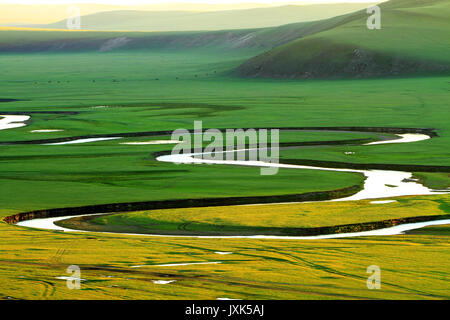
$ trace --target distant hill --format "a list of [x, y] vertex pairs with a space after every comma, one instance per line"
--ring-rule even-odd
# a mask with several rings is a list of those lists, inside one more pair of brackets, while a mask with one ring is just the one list
[[[140, 11], [127, 10], [102, 12], [81, 16], [81, 29], [96, 31], [205, 31], [271, 27], [300, 22], [319, 20], [324, 19], [357, 11], [367, 7], [367, 3], [344, 3], [340, 4], [298, 5], [290, 5], [277, 7], [259, 8], [205, 12], [183, 11]], [[15, 25], [22, 27], [27, 27], [53, 29], [67, 29], [67, 20], [62, 20], [55, 23], [40, 25]]]
[[34, 31], [6, 28], [0, 28], [0, 53], [70, 52], [108, 52], [144, 50], [181, 52], [185, 50], [202, 50], [211, 54], [224, 51], [237, 52], [241, 60], [254, 57], [244, 62], [231, 73], [243, 77], [289, 78], [357, 78], [450, 73], [450, 36], [450, 24], [448, 18], [450, 14], [450, 0], [392, 0], [380, 5], [382, 14], [382, 30], [367, 30], [366, 21], [369, 15], [363, 10], [327, 19], [289, 24], [276, 27], [240, 29], [236, 30], [172, 32], [59, 31], [43, 29]]
[[296, 39], [325, 30], [330, 26], [326, 20], [317, 22], [305, 22], [267, 28], [235, 30], [187, 32], [111, 32], [89, 31], [74, 31], [35, 29], [7, 28], [0, 28], [0, 52], [9, 53], [68, 52], [99, 52], [145, 50], [160, 50], [171, 51], [194, 50], [221, 50], [234, 51], [243, 50], [250, 51], [256, 54], [290, 42]]
[[450, 21], [450, 0], [392, 0], [381, 5], [382, 30], [368, 30], [365, 23], [369, 16], [365, 10], [358, 12], [313, 23], [310, 28], [322, 27], [320, 31], [314, 32], [261, 54], [243, 63], [236, 71], [237, 75], [249, 77], [296, 78], [327, 78], [393, 76], [399, 75], [448, 73], [450, 69]]
[[[247, 9], [261, 7], [271, 7], [271, 5], [262, 3], [209, 3], [187, 3], [160, 2], [145, 4], [127, 4], [123, 3], [120, 5], [104, 4], [88, 3], [76, 3], [80, 1], [73, 1], [80, 10], [82, 15], [87, 15], [102, 12], [123, 10], [146, 11], [195, 11], [200, 12], [204, 11], [237, 10]], [[69, 5], [63, 2], [52, 4], [31, 4], [29, 1], [27, 4], [13, 3], [2, 3], [0, 5], [0, 25], [7, 26], [22, 24], [46, 24], [53, 23], [60, 20], [67, 19], [68, 15], [67, 9]]]

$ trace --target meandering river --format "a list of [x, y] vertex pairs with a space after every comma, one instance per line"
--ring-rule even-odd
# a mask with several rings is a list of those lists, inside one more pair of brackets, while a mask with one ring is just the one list
[[[302, 169], [346, 172], [363, 174], [366, 178], [363, 190], [352, 196], [330, 201], [353, 201], [369, 199], [379, 199], [403, 196], [439, 194], [447, 193], [447, 191], [438, 191], [432, 190], [412, 179], [412, 173], [399, 171], [342, 169], [274, 163], [269, 163], [258, 161], [216, 160], [202, 159], [203, 153], [193, 153], [180, 155], [167, 155], [158, 157], [156, 161], [176, 163], [232, 165], [259, 167], [274, 167], [286, 169]], [[450, 224], [450, 220], [439, 220], [435, 221], [405, 224], [383, 229], [362, 232], [300, 237], [294, 236], [264, 236], [260, 235], [248, 236], [186, 236], [139, 234], [127, 234], [135, 236], [172, 237], [218, 238], [242, 238], [265, 239], [295, 239], [299, 240], [344, 238], [364, 236], [380, 236], [400, 234], [406, 231], [422, 228], [428, 226]], [[69, 232], [87, 232], [59, 227], [54, 223], [80, 216], [66, 216], [55, 218], [36, 219], [19, 222], [17, 225], [26, 227]], [[390, 143], [408, 143], [430, 139], [429, 135], [408, 133], [410, 134], [399, 134], [396, 139], [380, 141], [367, 144], [365, 146]], [[30, 116], [21, 116], [7, 115], [0, 119], [0, 130], [16, 128], [26, 126], [25, 121], [29, 120]], [[120, 139], [120, 137], [107, 137], [95, 139], [81, 139], [60, 143], [54, 143], [51, 145], [63, 145]], [[83, 216], [94, 216], [91, 214]], [[384, 203], [380, 201], [379, 205]]]

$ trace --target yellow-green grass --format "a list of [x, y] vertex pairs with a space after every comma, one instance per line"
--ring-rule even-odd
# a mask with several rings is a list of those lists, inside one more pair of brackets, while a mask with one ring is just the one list
[[26, 211], [114, 203], [169, 200], [261, 196], [279, 196], [336, 190], [362, 184], [364, 179], [362, 175], [354, 173], [283, 169], [275, 176], [260, 176], [260, 168], [226, 166], [178, 165], [151, 160], [151, 152], [166, 150], [167, 146], [137, 146], [119, 145], [117, 141], [113, 149], [109, 144], [60, 146], [15, 146], [4, 153], [12, 151], [11, 157], [4, 156], [1, 162], [2, 168], [0, 189], [1, 217]]
[[396, 198], [397, 202], [381, 204], [370, 203], [375, 200], [369, 200], [345, 202], [331, 202], [234, 206], [143, 211], [103, 216], [87, 220], [77, 218], [56, 223], [68, 228], [97, 231], [152, 233], [184, 234], [192, 232], [199, 234], [222, 233], [250, 233], [282, 231], [283, 228], [312, 228], [378, 222], [388, 220], [414, 217], [448, 215], [450, 212], [449, 195], [438, 195], [434, 196], [420, 196]]
[[[293, 81], [245, 80], [221, 76], [248, 56], [225, 51], [222, 55], [210, 55], [206, 51], [202, 54], [146, 52], [125, 53], [2, 55], [1, 97], [22, 100], [0, 104], [2, 112], [51, 111], [85, 111], [75, 116], [33, 114], [28, 127], [1, 131], [2, 141], [33, 139], [29, 130], [53, 127], [67, 130], [48, 137], [193, 128], [193, 120], [204, 120], [204, 127], [345, 126], [434, 127], [441, 137], [421, 142], [401, 145], [376, 145], [350, 156], [343, 154], [353, 148], [303, 148], [299, 159], [322, 159], [322, 155], [350, 158], [355, 162], [372, 162], [433, 165], [448, 165], [448, 78], [340, 81]], [[448, 239], [437, 236], [410, 236], [318, 241], [298, 241], [222, 240], [133, 237], [116, 235], [68, 234], [27, 229], [0, 224], [0, 295], [18, 298], [85, 299], [131, 298], [136, 299], [214, 299], [218, 297], [255, 299], [348, 298], [449, 298], [448, 281], [448, 262], [450, 253]], [[154, 151], [170, 150], [164, 146], [126, 146], [113, 141], [93, 144], [65, 146], [5, 146], [1, 150], [0, 216], [4, 216], [28, 210], [119, 202], [259, 194], [266, 195], [334, 189], [360, 183], [360, 176], [347, 174], [324, 174], [281, 170], [279, 175], [267, 179], [259, 177], [259, 169], [207, 166], [177, 166], [152, 161], [149, 154]], [[81, 266], [83, 278], [94, 281], [84, 283], [81, 291], [68, 291], [63, 280], [53, 278], [66, 275], [65, 268], [73, 263]], [[154, 274], [132, 265], [209, 261], [228, 261], [218, 265], [198, 265], [158, 270]], [[365, 285], [366, 267], [377, 263], [382, 269], [382, 291], [368, 291]], [[177, 282], [166, 286], [153, 284], [150, 280], [165, 279], [164, 274], [177, 277]], [[122, 105], [116, 108], [89, 109], [99, 105]], [[232, 255], [216, 255], [216, 251], [236, 252]]]
[[[0, 243], [0, 297], [23, 299], [210, 299], [225, 298], [248, 299], [450, 299], [448, 283], [449, 273], [450, 244], [447, 237], [435, 236], [401, 236], [314, 241], [218, 239], [200, 239], [137, 237], [95, 234], [77, 234], [32, 230], [15, 226], [0, 224], [2, 239]], [[81, 285], [81, 290], [68, 290], [65, 280], [59, 280], [54, 277], [69, 276], [65, 269], [72, 264], [81, 267], [81, 278], [86, 279]], [[381, 290], [369, 290], [366, 285], [367, 275], [366, 268], [377, 264], [381, 269]], [[223, 262], [219, 264], [210, 264], [164, 267], [151, 265], [198, 262]], [[167, 285], [155, 284], [151, 280], [177, 280]], [[214, 252], [234, 252], [228, 255], [220, 255]], [[132, 268], [140, 265], [149, 265], [144, 267]]]

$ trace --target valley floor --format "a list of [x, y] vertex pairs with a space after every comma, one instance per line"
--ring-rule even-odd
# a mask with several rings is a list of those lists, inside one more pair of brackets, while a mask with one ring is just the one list
[[[156, 53], [112, 53], [106, 54], [2, 55], [0, 62], [0, 115], [30, 115], [26, 126], [0, 131], [0, 218], [34, 210], [128, 202], [249, 196], [274, 196], [334, 190], [363, 184], [362, 175], [345, 172], [318, 172], [306, 170], [281, 170], [277, 176], [261, 177], [257, 168], [193, 166], [156, 162], [152, 154], [172, 149], [170, 145], [124, 144], [120, 143], [170, 139], [169, 135], [135, 137], [135, 133], [192, 128], [194, 120], [203, 120], [205, 128], [316, 127], [354, 126], [433, 128], [439, 137], [412, 143], [368, 146], [350, 145], [311, 146], [282, 152], [281, 158], [344, 163], [448, 167], [450, 131], [448, 119], [448, 77], [322, 81], [241, 80], [224, 73], [243, 58], [200, 54], [183, 55]], [[448, 226], [432, 227], [406, 235], [313, 241], [234, 239], [205, 239], [159, 238], [89, 233], [77, 234], [29, 229], [1, 222], [0, 227], [0, 297], [23, 299], [212, 299], [225, 298], [248, 299], [448, 299], [449, 257]], [[422, 215], [448, 213], [448, 195], [438, 195], [416, 201], [386, 204], [392, 211], [351, 210], [342, 220], [330, 210], [310, 210], [298, 226], [325, 225], [379, 221], [378, 217], [398, 218]], [[305, 132], [297, 138], [288, 134], [282, 137], [284, 142], [360, 139], [378, 140], [380, 136]], [[446, 189], [449, 182], [448, 172], [413, 172], [428, 187]], [[75, 137], [115, 135], [132, 134], [121, 139], [68, 145], [41, 145]], [[68, 290], [64, 278], [69, 265], [79, 265], [83, 280], [81, 290]], [[382, 272], [382, 290], [368, 290], [366, 268], [378, 264]], [[261, 221], [282, 227], [300, 216], [296, 210], [284, 213], [282, 220], [263, 211]], [[236, 224], [231, 210], [222, 217]]]

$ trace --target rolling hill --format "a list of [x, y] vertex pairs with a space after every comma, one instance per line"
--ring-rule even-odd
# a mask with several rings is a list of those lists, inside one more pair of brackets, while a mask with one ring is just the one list
[[322, 21], [305, 22], [290, 24], [277, 27], [215, 31], [181, 32], [129, 32], [75, 31], [18, 28], [0, 28], [0, 53], [75, 52], [97, 52], [120, 51], [149, 50], [183, 50], [202, 49], [235, 51], [240, 50], [250, 50], [256, 54], [266, 51], [299, 38], [307, 36], [331, 28], [327, 19]]
[[[240, 29], [273, 27], [293, 23], [324, 19], [360, 10], [367, 7], [368, 3], [342, 3], [340, 4], [296, 5], [290, 5], [275, 7], [234, 10], [227, 10], [206, 12], [190, 11], [164, 11], [118, 10], [102, 12], [81, 16], [81, 29], [96, 31], [194, 31]], [[19, 25], [23, 27], [31, 27], [53, 29], [67, 29], [67, 22], [65, 19], [54, 23], [42, 25]]]
[[380, 5], [382, 16], [382, 28], [378, 30], [369, 30], [366, 26], [366, 21], [369, 16], [365, 10], [350, 14], [314, 23], [312, 27], [323, 26], [322, 31], [314, 32], [261, 54], [243, 63], [236, 71], [237, 75], [249, 77], [294, 78], [325, 78], [390, 76], [437, 73], [448, 73], [450, 69], [450, 57], [448, 53], [450, 46], [449, 30], [450, 0], [392, 0]]
[[450, 70], [450, 58], [448, 51], [450, 47], [449, 32], [450, 0], [391, 0], [380, 5], [382, 14], [382, 28], [378, 30], [368, 30], [365, 23], [369, 15], [363, 10], [323, 20], [295, 23], [276, 27], [213, 31], [155, 32], [80, 31], [21, 29], [0, 28], [0, 53], [77, 52], [167, 51], [182, 52], [188, 50], [208, 50], [209, 54], [216, 52], [245, 52], [237, 62], [238, 68], [229, 72], [241, 77], [286, 78], [355, 78], [435, 74], [448, 74]]

